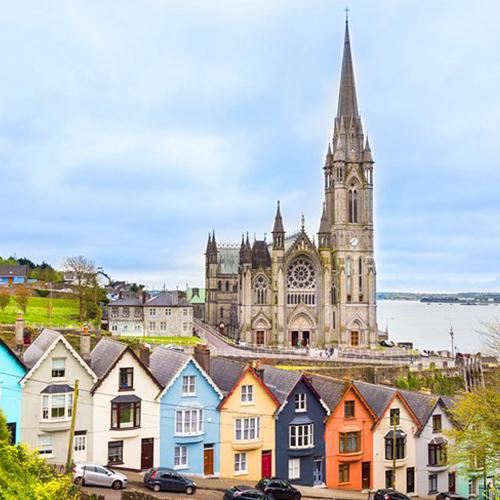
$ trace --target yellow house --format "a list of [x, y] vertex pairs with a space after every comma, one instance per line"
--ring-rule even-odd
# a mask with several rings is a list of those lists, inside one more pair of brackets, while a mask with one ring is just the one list
[[226, 395], [219, 405], [220, 415], [220, 454], [222, 458], [220, 469], [221, 477], [236, 478], [248, 481], [256, 481], [263, 477], [272, 477], [275, 473], [275, 422], [274, 415], [280, 404], [264, 383], [256, 370], [249, 366], [219, 358], [212, 361], [211, 372], [214, 381]]

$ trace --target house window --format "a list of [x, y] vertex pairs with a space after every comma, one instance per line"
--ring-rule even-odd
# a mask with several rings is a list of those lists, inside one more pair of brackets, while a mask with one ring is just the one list
[[124, 318], [128, 318], [130, 315], [130, 311], [129, 307], [123, 307], [122, 310], [122, 314]]
[[74, 441], [74, 450], [75, 452], [79, 452], [86, 451], [86, 431], [77, 431], [75, 432]]
[[430, 443], [428, 446], [428, 465], [433, 466], [439, 466], [447, 464], [446, 443]]
[[[406, 438], [406, 434], [399, 430], [396, 433], [396, 460], [405, 459]], [[385, 460], [393, 460], [393, 436], [395, 432], [391, 431], [385, 435]]]
[[52, 378], [64, 378], [65, 376], [65, 358], [52, 358]]
[[433, 415], [432, 420], [433, 433], [434, 432], [440, 432], [442, 429], [442, 417], [439, 413], [438, 415]]
[[291, 425], [289, 428], [289, 448], [294, 449], [310, 448], [314, 446], [313, 424], [306, 424], [304, 425]]
[[390, 469], [385, 471], [385, 488], [393, 488], [393, 471]]
[[150, 308], [149, 312], [151, 317], [157, 316], [156, 315], [156, 308]]
[[188, 310], [187, 308], [183, 308], [183, 316], [188, 316]]
[[448, 472], [448, 491], [452, 493], [455, 493], [456, 491], [456, 473], [454, 472]]
[[346, 433], [340, 433], [340, 453], [351, 453], [360, 451], [361, 447], [361, 432], [348, 432]]
[[288, 462], [288, 478], [289, 480], [300, 479], [300, 458], [290, 458]]
[[167, 316], [171, 316], [172, 310], [171, 312], [171, 308], [166, 308], [165, 311], [165, 315]]
[[119, 390], [128, 390], [133, 389], [133, 368], [131, 367], [128, 367], [124, 368], [120, 368], [119, 373]]
[[188, 331], [188, 326], [190, 325], [186, 322], [183, 322], [182, 328], [184, 332]]
[[195, 435], [199, 434], [203, 432], [203, 410], [198, 408], [194, 409], [189, 409], [180, 409], [176, 410], [175, 415], [175, 423], [176, 435]]
[[150, 321], [149, 324], [149, 330], [151, 331], [155, 331], [156, 329], [156, 325], [155, 321]]
[[124, 429], [140, 427], [141, 403], [140, 401], [132, 401], [134, 402], [112, 403], [111, 412], [111, 429]]
[[236, 453], [234, 457], [234, 472], [237, 473], [246, 473], [247, 471], [247, 457], [246, 453]]
[[260, 421], [259, 417], [249, 417], [247, 418], [239, 418], [235, 419], [235, 441], [249, 441], [259, 439], [260, 433]]
[[438, 492], [438, 478], [437, 474], [431, 474], [428, 476], [429, 490], [429, 494], [434, 494]]
[[62, 394], [42, 394], [42, 420], [49, 420], [68, 419], [72, 417], [73, 393], [66, 393]]
[[307, 397], [306, 393], [299, 393], [295, 395], [295, 411], [298, 412], [306, 412], [307, 410]]
[[161, 321], [160, 324], [160, 331], [166, 331], [167, 329], [167, 323], [165, 321]]
[[344, 417], [347, 418], [354, 418], [355, 416], [355, 404], [354, 400], [349, 400], [344, 402]]
[[136, 318], [140, 318], [141, 316], [141, 309], [140, 307], [136, 307], [135, 309], [134, 307], [134, 317]]
[[477, 478], [474, 478], [469, 480], [469, 496], [477, 495], [478, 491], [478, 482]]
[[176, 446], [174, 452], [174, 464], [175, 468], [187, 468], [188, 466], [188, 451], [187, 446], [182, 445], [184, 446]]
[[190, 396], [195, 395], [195, 390], [196, 376], [192, 375], [186, 375], [188, 376], [183, 376], [182, 381], [182, 390], [183, 396]]
[[349, 482], [350, 478], [350, 468], [349, 464], [340, 464], [339, 467], [339, 483], [345, 483]]
[[38, 453], [41, 455], [52, 455], [53, 451], [53, 435], [51, 434], [40, 434], [42, 435], [38, 435], [38, 443], [37, 447], [38, 449]]
[[108, 463], [113, 464], [119, 464], [123, 463], [123, 441], [112, 441], [108, 443]]
[[111, 310], [111, 317], [115, 318], [118, 317], [119, 313], [119, 309], [116, 307], [112, 307], [110, 308]]
[[400, 423], [400, 410], [396, 408], [397, 409], [391, 409], [390, 412], [390, 423], [392, 426], [401, 424]]
[[244, 403], [248, 404], [253, 403], [253, 386], [251, 385], [243, 385], [241, 388], [241, 402]]

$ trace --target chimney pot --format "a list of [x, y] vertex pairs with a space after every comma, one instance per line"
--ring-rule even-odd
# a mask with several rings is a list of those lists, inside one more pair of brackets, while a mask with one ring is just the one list
[[80, 336], [80, 354], [85, 361], [88, 362], [90, 361], [90, 337], [89, 328], [87, 324], [85, 324], [82, 329]]
[[18, 314], [15, 323], [15, 339], [16, 347], [19, 349], [23, 347], [24, 343], [24, 317], [22, 312], [18, 312]]
[[210, 376], [210, 350], [207, 345], [203, 344], [198, 344], [194, 346], [193, 352], [193, 356], [196, 361], [205, 372]]

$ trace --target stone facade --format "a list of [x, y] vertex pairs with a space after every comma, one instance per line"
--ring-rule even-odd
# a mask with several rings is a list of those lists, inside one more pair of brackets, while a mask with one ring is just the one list
[[334, 123], [334, 132], [329, 144], [324, 166], [324, 201], [317, 242], [306, 233], [303, 220], [299, 231], [286, 236], [279, 204], [276, 212], [271, 244], [261, 239], [250, 244], [248, 234], [239, 247], [234, 245], [217, 245], [214, 232], [209, 236], [206, 252], [206, 291], [205, 321], [223, 333], [253, 344], [291, 347], [368, 346], [376, 344], [378, 337], [376, 314], [376, 273], [374, 256], [373, 203], [373, 160], [368, 140], [364, 135], [358, 109], [348, 27], [346, 26], [338, 108]]

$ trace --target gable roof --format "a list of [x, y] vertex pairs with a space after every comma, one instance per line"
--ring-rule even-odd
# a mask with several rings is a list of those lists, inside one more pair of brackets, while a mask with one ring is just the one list
[[210, 375], [221, 392], [225, 395], [229, 393], [241, 376], [247, 366], [243, 363], [224, 358], [216, 357], [212, 357], [210, 361]]
[[128, 345], [112, 339], [106, 338], [102, 338], [90, 353], [91, 361], [91, 366], [99, 379], [91, 390], [92, 395], [102, 383], [102, 382], [114, 368], [127, 351], [143, 369], [152, 381], [157, 385], [159, 389], [163, 389], [161, 384], [144, 364], [132, 349]]
[[428, 395], [407, 390], [401, 390], [399, 391], [408, 404], [419, 421], [422, 428], [425, 426], [439, 401], [439, 396], [435, 395]]
[[363, 398], [373, 411], [378, 420], [383, 416], [387, 408], [393, 399], [398, 390], [394, 388], [358, 381], [354, 381], [353, 384]]
[[191, 305], [189, 301], [178, 291], [162, 291], [157, 295], [145, 302], [144, 306], [149, 307], [176, 307], [174, 306], [186, 307]]
[[111, 306], [132, 306], [139, 307], [143, 305], [142, 301], [136, 297], [124, 297], [111, 302], [109, 302], [108, 307]]
[[9, 277], [27, 277], [28, 273], [28, 265], [0, 265], [0, 278]]
[[71, 345], [60, 332], [48, 329], [44, 329], [42, 332], [28, 348], [24, 354], [23, 359], [29, 370], [23, 377], [20, 382], [22, 387], [26, 382], [55, 348], [60, 341], [90, 376], [95, 383], [97, 376], [76, 350]]
[[1, 337], [0, 340], [0, 346], [4, 346], [7, 352], [14, 360], [24, 371], [24, 372], [28, 371], [26, 366], [21, 359], [9, 346], [6, 342], [5, 343]]
[[320, 375], [315, 374], [313, 375], [308, 375], [308, 377], [314, 387], [331, 412], [335, 409], [341, 400], [347, 388], [348, 384], [345, 382], [340, 380], [334, 379]]

